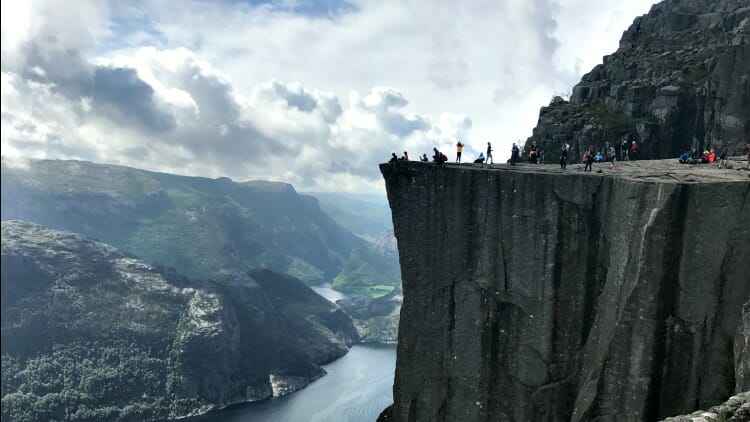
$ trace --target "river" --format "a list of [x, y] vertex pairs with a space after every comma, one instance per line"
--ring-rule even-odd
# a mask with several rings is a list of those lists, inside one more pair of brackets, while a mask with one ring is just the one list
[[[396, 355], [396, 345], [357, 344], [353, 346], [345, 356], [323, 367], [328, 373], [300, 391], [281, 397], [268, 399], [258, 402], [234, 406], [220, 411], [188, 419], [192, 422], [372, 422], [376, 420], [381, 411], [393, 402], [392, 393]], [[347, 297], [340, 292], [331, 289], [330, 284], [312, 287], [316, 292], [329, 300], [333, 301]]]
[[353, 346], [345, 356], [324, 367], [328, 374], [299, 391], [282, 397], [269, 399], [258, 402], [231, 407], [227, 409], [193, 418], [188, 418], [190, 422], [324, 422], [332, 421], [343, 422], [373, 422], [384, 408], [392, 403], [392, 389], [395, 367], [396, 349], [395, 345], [369, 345], [362, 344]]

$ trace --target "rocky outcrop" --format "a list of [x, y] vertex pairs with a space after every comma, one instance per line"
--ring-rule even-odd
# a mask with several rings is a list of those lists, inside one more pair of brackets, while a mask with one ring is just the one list
[[580, 421], [651, 420], [690, 412], [723, 402], [737, 390], [747, 389], [740, 373], [747, 356], [742, 334], [742, 306], [750, 300], [750, 278], [746, 261], [750, 253], [750, 185], [746, 171], [679, 165], [668, 162], [628, 163], [600, 173], [563, 172], [553, 166], [520, 166], [486, 169], [470, 166], [438, 167], [422, 163], [402, 162], [381, 165], [391, 206], [402, 271], [404, 300], [401, 312], [393, 406], [384, 412], [381, 419], [403, 421]]
[[51, 230], [26, 222], [2, 221], [2, 342], [2, 420], [26, 421], [73, 420], [109, 420], [138, 421], [173, 418], [202, 413], [236, 403], [253, 401], [293, 391], [326, 374], [320, 365], [342, 356], [358, 337], [349, 316], [294, 278], [264, 270], [227, 276], [216, 282], [193, 282], [171, 270], [149, 265], [108, 245], [75, 234]]
[[403, 298], [401, 288], [397, 286], [392, 292], [384, 296], [376, 298], [362, 295], [352, 295], [345, 299], [337, 300], [336, 304], [346, 311], [352, 318], [359, 334], [362, 342], [368, 342], [394, 344], [397, 342], [399, 317]]
[[711, 408], [707, 411], [702, 410], [694, 412], [689, 415], [677, 416], [664, 419], [664, 422], [741, 422], [750, 421], [750, 391], [730, 397], [726, 402]]
[[614, 147], [619, 155], [623, 140], [640, 142], [640, 158], [659, 158], [676, 157], [685, 149], [715, 148], [719, 153], [740, 154], [750, 138], [750, 7], [746, 0], [666, 0], [653, 6], [648, 14], [636, 19], [622, 37], [619, 49], [582, 78], [581, 82], [573, 88], [569, 101], [556, 97], [549, 106], [541, 109], [538, 124], [525, 146], [529, 148], [535, 143], [555, 161], [562, 144], [567, 141], [573, 149], [571, 158], [578, 161], [586, 148], [607, 152], [609, 147]]

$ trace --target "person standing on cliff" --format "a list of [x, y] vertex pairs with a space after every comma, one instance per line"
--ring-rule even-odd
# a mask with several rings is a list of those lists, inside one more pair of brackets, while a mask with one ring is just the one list
[[488, 142], [487, 145], [487, 149], [486, 158], [485, 162], [488, 164], [494, 164], [494, 162], [492, 156], [492, 147], [490, 142]]
[[565, 170], [567, 165], [568, 154], [568, 150], [567, 150], [565, 145], [563, 145], [561, 149], [560, 163], [561, 169]]
[[628, 153], [629, 147], [628, 143], [626, 139], [623, 139], [623, 141], [621, 147], [621, 156], [620, 161], [629, 161], [629, 158]]
[[634, 140], [633, 140], [631, 144], [630, 152], [631, 152], [632, 157], [631, 157], [633, 161], [636, 161], [638, 159], [639, 147], [638, 143]]
[[464, 145], [462, 142], [458, 141], [456, 145], [457, 154], [456, 157], [456, 162], [459, 163], [461, 162], [462, 149]]
[[511, 154], [511, 159], [510, 163], [511, 165], [515, 165], [515, 163], [520, 161], [519, 155], [519, 149], [516, 143], [513, 143]]
[[587, 168], [589, 172], [592, 171], [593, 164], [595, 160], [593, 152], [590, 150], [585, 153], [583, 157], [584, 163], [585, 165], [584, 170], [585, 172]]

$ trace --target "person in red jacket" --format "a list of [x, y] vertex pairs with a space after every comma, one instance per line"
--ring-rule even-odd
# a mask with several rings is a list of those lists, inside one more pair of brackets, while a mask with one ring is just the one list
[[634, 161], [638, 159], [639, 147], [638, 143], [634, 140], [635, 141], [632, 141], [630, 150], [631, 154], [631, 155], [630, 159]]
[[715, 150], [713, 149], [711, 149], [709, 154], [708, 155], [708, 162], [711, 163], [715, 161], [716, 155]]

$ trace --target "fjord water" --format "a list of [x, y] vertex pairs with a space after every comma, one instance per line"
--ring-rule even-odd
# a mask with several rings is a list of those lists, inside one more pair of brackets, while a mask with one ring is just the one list
[[[282, 422], [312, 421], [370, 422], [376, 420], [380, 412], [393, 402], [392, 389], [394, 377], [396, 354], [396, 345], [359, 344], [352, 347], [346, 355], [324, 367], [327, 375], [299, 391], [283, 397], [268, 399], [260, 402], [240, 405], [210, 414], [188, 419], [192, 422]], [[332, 302], [347, 298], [346, 294], [332, 289], [331, 283], [310, 287], [317, 293]]]
[[325, 422], [330, 421], [353, 422], [371, 422], [376, 420], [380, 412], [393, 402], [392, 389], [394, 376], [396, 353], [396, 345], [374, 345], [363, 344], [353, 346], [345, 356], [324, 367], [328, 374], [302, 390], [283, 397], [269, 399], [256, 403], [236, 406], [217, 412], [189, 419], [192, 422]]

